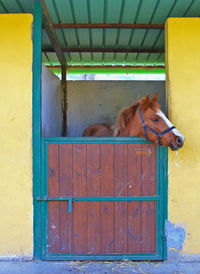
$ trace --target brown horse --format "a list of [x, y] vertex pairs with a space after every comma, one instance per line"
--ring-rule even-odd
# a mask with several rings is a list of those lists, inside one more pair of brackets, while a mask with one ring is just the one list
[[165, 146], [169, 146], [172, 150], [176, 150], [182, 147], [185, 139], [183, 135], [179, 132], [167, 118], [163, 112], [162, 112], [158, 103], [158, 93], [151, 99], [149, 94], [146, 95], [146, 97], [134, 103], [130, 106], [122, 109], [118, 116], [117, 120], [114, 126], [111, 126], [107, 124], [96, 124], [92, 125], [85, 129], [83, 136], [94, 136], [98, 137], [113, 136], [130, 136], [143, 137], [157, 144]]

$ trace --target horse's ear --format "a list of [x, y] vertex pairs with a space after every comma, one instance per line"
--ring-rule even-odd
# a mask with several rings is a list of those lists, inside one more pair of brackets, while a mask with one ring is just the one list
[[141, 109], [145, 110], [148, 109], [150, 101], [150, 94], [147, 94], [145, 98], [142, 99], [141, 104]]
[[151, 100], [151, 102], [157, 102], [158, 101], [158, 97], [159, 95], [157, 91], [154, 96]]

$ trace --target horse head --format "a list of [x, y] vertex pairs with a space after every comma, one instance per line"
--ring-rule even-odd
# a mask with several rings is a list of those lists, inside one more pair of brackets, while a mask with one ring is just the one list
[[157, 92], [151, 100], [149, 94], [146, 95], [146, 97], [137, 102], [133, 104], [129, 107], [122, 110], [119, 115], [114, 130], [114, 136], [136, 136], [143, 137], [157, 144], [165, 146], [169, 146], [173, 150], [177, 150], [182, 147], [185, 139], [183, 135], [176, 129], [161, 110], [158, 101], [158, 94]]

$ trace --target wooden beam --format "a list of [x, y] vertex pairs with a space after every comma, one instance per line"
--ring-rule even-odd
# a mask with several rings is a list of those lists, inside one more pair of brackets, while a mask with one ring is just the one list
[[62, 67], [66, 67], [66, 60], [62, 50], [58, 39], [52, 23], [46, 6], [44, 0], [41, 1], [41, 2], [43, 10], [43, 24], [50, 41], [53, 47], [53, 51], [55, 52]]
[[[116, 52], [123, 53], [163, 53], [165, 52], [164, 49], [138, 49], [128, 48], [130, 49], [124, 48], [63, 48], [62, 51], [65, 52], [78, 52], [76, 53], [83, 52], [91, 53], [94, 52], [99, 52], [114, 53], [118, 53]], [[54, 52], [54, 49], [52, 48], [46, 48], [41, 51], [49, 53]]]
[[103, 28], [109, 29], [107, 28], [114, 29], [118, 28], [123, 29], [164, 29], [164, 24], [119, 24], [113, 23], [101, 24], [103, 23], [87, 24], [83, 23], [81, 24], [63, 23], [59, 23], [61, 24], [53, 24], [54, 28], [65, 28], [63, 29], [73, 28], [77, 29], [78, 28], [93, 28], [100, 29], [98, 28], [105, 29]]

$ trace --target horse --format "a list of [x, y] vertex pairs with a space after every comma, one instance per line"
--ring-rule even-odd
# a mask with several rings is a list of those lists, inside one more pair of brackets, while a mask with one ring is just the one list
[[127, 137], [133, 136], [146, 138], [156, 144], [170, 147], [174, 151], [178, 150], [183, 146], [185, 138], [180, 132], [168, 119], [162, 111], [158, 102], [158, 92], [151, 100], [149, 93], [143, 98], [135, 102], [131, 105], [121, 110], [114, 125], [102, 124], [96, 124], [92, 125], [85, 129], [83, 136], [104, 137], [110, 136]]

